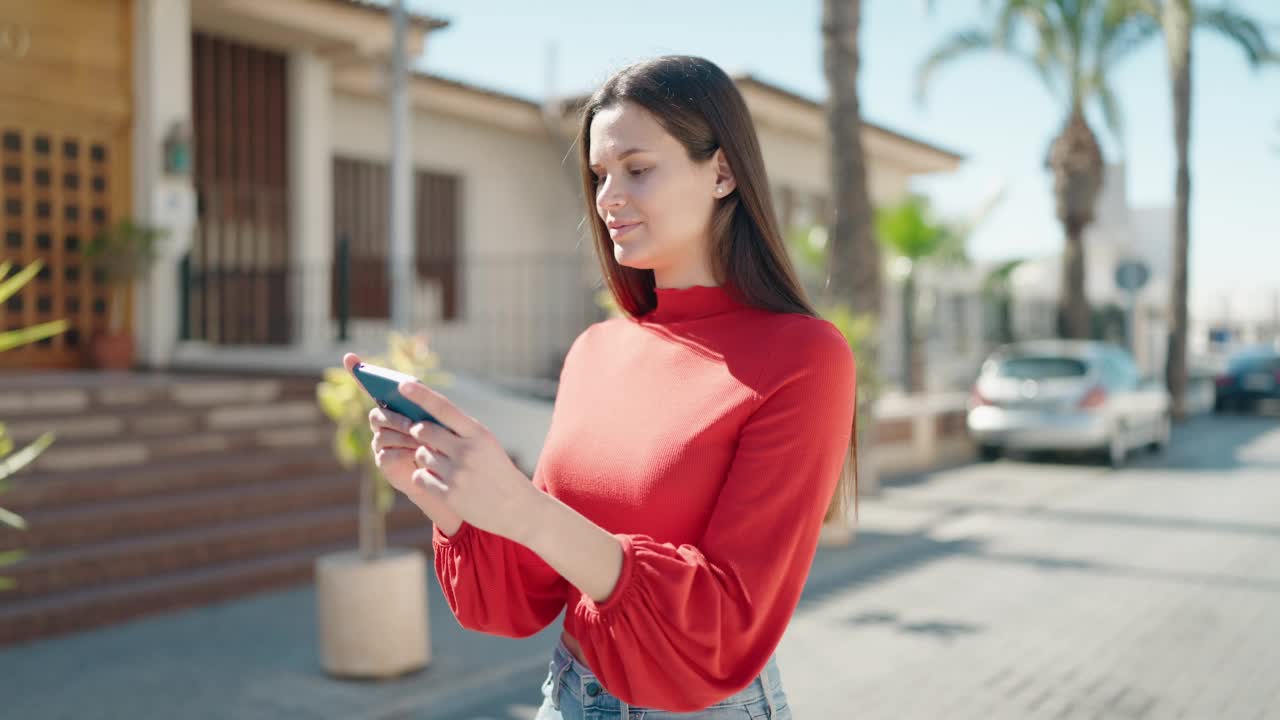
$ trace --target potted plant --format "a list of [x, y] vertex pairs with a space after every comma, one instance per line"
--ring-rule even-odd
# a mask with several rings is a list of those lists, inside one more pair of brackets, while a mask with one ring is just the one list
[[[4, 425], [0, 423], [0, 494], [8, 489], [8, 479], [35, 460], [53, 442], [53, 434], [46, 432], [26, 447], [15, 453], [13, 442], [8, 436]], [[66, 330], [68, 325], [66, 320], [58, 320], [30, 327], [0, 332], [0, 353], [23, 345], [56, 335]], [[38, 259], [11, 278], [6, 279], [12, 268], [12, 262], [0, 262], [0, 303], [5, 302], [40, 272], [43, 264]], [[25, 521], [15, 513], [0, 507], [0, 523], [19, 530], [26, 529]], [[24, 553], [20, 550], [0, 551], [0, 567], [12, 564], [22, 559]], [[0, 576], [0, 590], [10, 589], [14, 584], [11, 579]]]
[[128, 291], [136, 281], [146, 276], [156, 256], [157, 246], [167, 233], [163, 229], [141, 224], [129, 219], [125, 219], [103, 229], [86, 247], [85, 256], [97, 271], [104, 274], [111, 291], [107, 331], [97, 334], [91, 339], [90, 352], [94, 366], [103, 369], [124, 370], [133, 367], [135, 344], [133, 334], [126, 329], [124, 313]]
[[[426, 560], [423, 552], [415, 548], [387, 548], [385, 515], [393, 506], [398, 496], [375, 465], [368, 416], [375, 404], [345, 368], [328, 368], [316, 390], [320, 408], [335, 423], [334, 452], [343, 465], [359, 471], [358, 550], [332, 553], [318, 558], [315, 565], [321, 662], [326, 671], [338, 677], [383, 678], [399, 676], [425, 667], [430, 661], [429, 629], [427, 625]], [[369, 358], [368, 362], [411, 374], [430, 386], [448, 385], [451, 377], [438, 369], [439, 361], [424, 337], [392, 334], [387, 357]]]

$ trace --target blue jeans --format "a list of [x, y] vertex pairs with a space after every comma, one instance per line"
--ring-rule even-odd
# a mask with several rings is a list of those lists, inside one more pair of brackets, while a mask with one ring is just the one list
[[687, 713], [680, 713], [628, 705], [608, 692], [590, 670], [576, 660], [561, 641], [553, 652], [549, 674], [542, 686], [544, 700], [534, 720], [703, 720], [791, 720], [792, 716], [781, 683], [781, 678], [775, 657], [771, 657], [763, 671], [742, 691], [705, 709]]

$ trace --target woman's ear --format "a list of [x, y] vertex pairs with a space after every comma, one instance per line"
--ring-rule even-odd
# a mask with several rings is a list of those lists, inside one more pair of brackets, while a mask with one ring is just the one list
[[718, 148], [715, 152], [712, 159], [716, 173], [713, 194], [717, 199], [726, 197], [733, 192], [736, 187], [736, 182], [726, 156], [722, 148]]

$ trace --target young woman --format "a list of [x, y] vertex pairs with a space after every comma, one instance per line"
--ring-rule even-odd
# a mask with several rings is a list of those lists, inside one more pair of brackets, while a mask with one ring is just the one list
[[400, 388], [453, 431], [374, 409], [370, 417], [379, 467], [434, 523], [435, 569], [451, 609], [464, 628], [515, 638], [536, 634], [565, 611], [563, 633], [554, 652], [538, 719], [791, 717], [774, 654], [800, 598], [825, 519], [842, 519], [854, 482], [855, 363], [847, 341], [832, 324], [817, 317], [795, 277], [778, 230], [758, 141], [743, 98], [725, 72], [701, 58], [669, 55], [629, 66], [611, 77], [585, 104], [578, 142], [585, 195], [603, 275], [625, 316], [592, 325], [577, 338], [564, 361], [551, 427], [531, 483], [513, 464], [489, 430], [420, 383]]

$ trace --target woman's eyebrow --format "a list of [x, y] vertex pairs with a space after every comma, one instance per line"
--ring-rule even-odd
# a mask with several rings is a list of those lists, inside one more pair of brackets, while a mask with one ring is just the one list
[[[637, 147], [633, 147], [619, 153], [618, 158], [619, 161], [624, 160], [631, 155], [644, 152], [649, 152], [648, 149]], [[594, 168], [599, 166], [599, 161], [595, 161], [590, 164], [590, 167]]]

